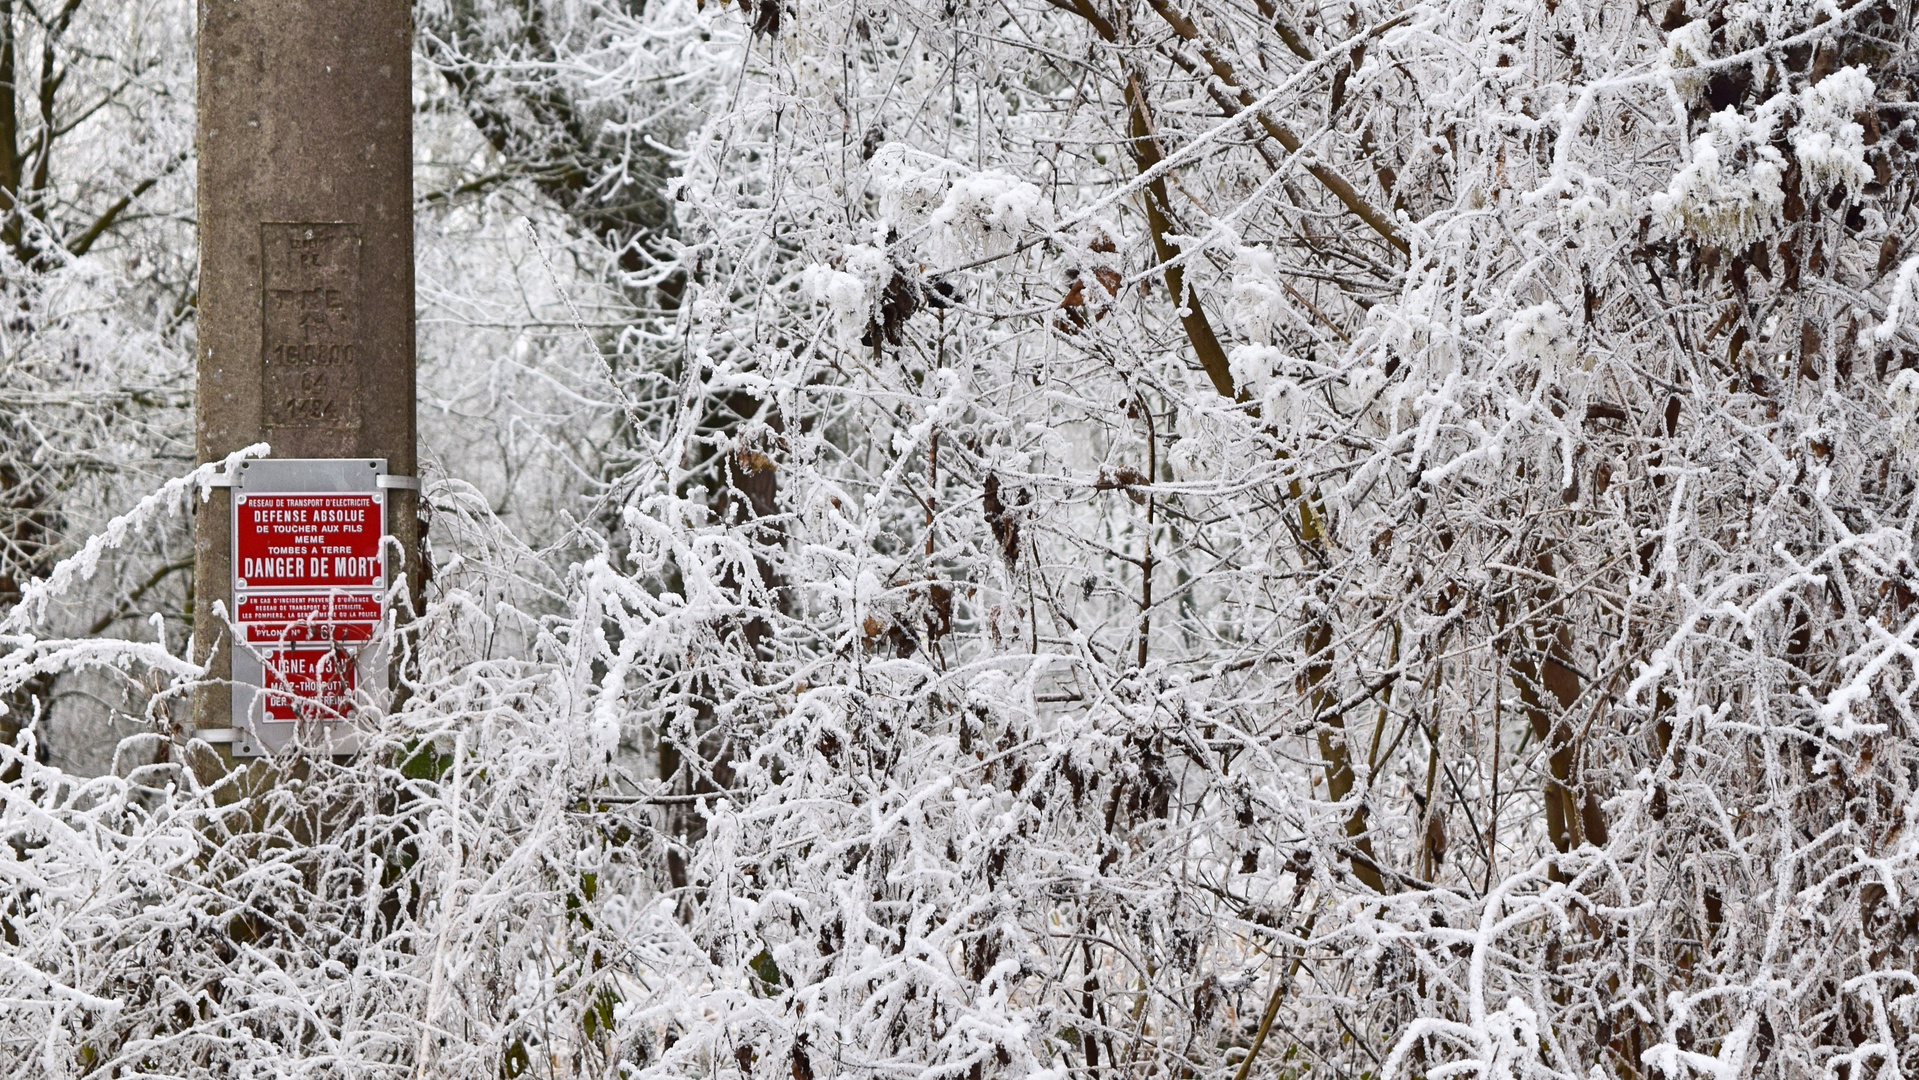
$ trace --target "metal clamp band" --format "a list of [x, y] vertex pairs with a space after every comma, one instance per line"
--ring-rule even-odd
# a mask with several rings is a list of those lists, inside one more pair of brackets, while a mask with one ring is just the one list
[[189, 737], [212, 744], [227, 743], [232, 743], [236, 741], [240, 733], [235, 728], [211, 728], [195, 729]]
[[376, 486], [381, 489], [399, 489], [417, 492], [422, 491], [422, 483], [420, 477], [383, 474], [376, 477]]

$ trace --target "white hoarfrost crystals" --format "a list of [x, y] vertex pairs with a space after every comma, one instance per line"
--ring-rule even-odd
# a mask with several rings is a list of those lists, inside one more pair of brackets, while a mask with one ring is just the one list
[[1275, 327], [1281, 325], [1287, 314], [1288, 306], [1283, 298], [1273, 253], [1262, 247], [1242, 246], [1236, 252], [1232, 274], [1232, 311], [1236, 325], [1245, 336], [1253, 341], [1263, 343], [1270, 341]]
[[[1749, 1013], [1720, 1041], [1718, 1053], [1713, 1055], [1684, 1050], [1672, 1042], [1662, 1042], [1648, 1048], [1641, 1056], [1643, 1063], [1669, 1080], [1737, 1080], [1750, 1075], [1745, 1068], [1757, 1025], [1757, 1017]], [[1682, 1000], [1677, 1009], [1682, 1015], [1687, 1003]]]
[[1712, 116], [1708, 128], [1692, 145], [1693, 160], [1673, 177], [1665, 192], [1651, 197], [1652, 208], [1671, 230], [1686, 232], [1702, 242], [1737, 248], [1756, 240], [1776, 223], [1785, 200], [1782, 182], [1785, 158], [1769, 144], [1773, 124], [1766, 114], [1752, 121], [1730, 107]]
[[1591, 242], [1604, 243], [1613, 235], [1613, 230], [1637, 216], [1633, 198], [1602, 178], [1581, 173], [1568, 179], [1558, 190], [1557, 208], [1562, 228]]
[[847, 246], [843, 254], [843, 270], [817, 263], [806, 268], [803, 281], [810, 297], [826, 305], [833, 316], [835, 331], [842, 346], [851, 347], [858, 344], [872, 323], [874, 316], [874, 305], [892, 271], [892, 265], [885, 252], [871, 245], [855, 244]]
[[1277, 368], [1285, 359], [1285, 353], [1276, 347], [1259, 344], [1246, 344], [1235, 347], [1229, 356], [1230, 371], [1236, 386], [1255, 397], [1259, 396], [1274, 379]]
[[[86, 517], [48, 522], [31, 500], [34, 434], [89, 415], [130, 445], [148, 388], [76, 399], [73, 366], [125, 356], [132, 332], [100, 338], [0, 242], [0, 606], [0, 706], [0, 1031], [0, 1060], [33, 1077], [181, 1076], [550, 1077], [554, 1080], [1318, 1080], [1784, 1080], [1919, 1076], [1919, 498], [1919, 321], [1911, 0], [1728, 0], [1281, 5], [1297, 36], [1253, 3], [469, 0], [418, 5], [427, 52], [504, 37], [433, 83], [463, 141], [424, 180], [421, 221], [540, 208], [538, 276], [422, 290], [423, 325], [463, 367], [438, 446], [428, 606], [393, 643], [407, 698], [368, 715], [367, 753], [312, 761], [238, 801], [213, 752], [177, 726], [202, 669], [184, 656], [184, 574], [142, 585], [191, 550], [164, 509], [80, 548]], [[82, 779], [35, 755], [44, 716], [97, 686], [169, 755]], [[52, 533], [92, 572], [8, 586], [12, 553]], [[76, 437], [62, 507], [134, 503], [83, 485], [103, 457]], [[127, 5], [85, 0], [102, 55], [123, 37]], [[186, 178], [125, 216], [187, 222]], [[499, 295], [531, 286], [552, 294], [493, 338]], [[491, 441], [520, 482], [479, 481], [472, 444]], [[132, 193], [153, 162], [84, 182]], [[168, 317], [186, 288], [158, 291], [147, 323]], [[12, 4], [29, 52], [43, 28]]]
[[1520, 310], [1507, 322], [1504, 337], [1507, 354], [1517, 363], [1536, 368], [1541, 386], [1551, 387], [1572, 373], [1578, 352], [1577, 336], [1558, 303], [1548, 302]]
[[1505, 1008], [1488, 1014], [1480, 1028], [1489, 1046], [1489, 1059], [1478, 1073], [1483, 1080], [1522, 1080], [1533, 1075], [1539, 1063], [1540, 1032], [1537, 1013], [1517, 996], [1509, 998]]
[[1879, 342], [1890, 341], [1899, 330], [1905, 318], [1908, 306], [1914, 302], [1919, 302], [1919, 255], [1906, 259], [1899, 267], [1890, 289], [1884, 317], [1879, 326], [1874, 329], [1872, 337]]
[[1664, 59], [1668, 67], [1673, 71], [1675, 79], [1688, 86], [1697, 77], [1690, 71], [1710, 59], [1711, 52], [1711, 28], [1704, 19], [1695, 19], [1673, 30], [1667, 40]]
[[900, 143], [887, 143], [876, 151], [868, 165], [871, 186], [879, 196], [879, 216], [903, 236], [912, 236], [925, 227], [933, 213], [942, 206], [955, 165]]
[[1259, 344], [1243, 344], [1235, 347], [1229, 355], [1230, 370], [1236, 386], [1260, 403], [1262, 416], [1278, 430], [1290, 433], [1307, 420], [1304, 391], [1296, 379], [1284, 373], [1287, 367], [1298, 367], [1298, 362], [1280, 348]]
[[928, 219], [936, 232], [935, 253], [946, 262], [959, 263], [1011, 252], [1041, 206], [1039, 188], [996, 168], [956, 179], [943, 203]]
[[1900, 371], [1893, 376], [1887, 387], [1886, 393], [1890, 409], [1890, 428], [1894, 443], [1902, 451], [1908, 454], [1919, 452], [1919, 369], [1908, 368]]
[[816, 264], [807, 268], [804, 280], [809, 295], [814, 299], [826, 304], [833, 316], [837, 335], [843, 345], [856, 342], [870, 319], [870, 304], [865, 285], [859, 276], [821, 264]]
[[1868, 75], [1858, 67], [1841, 68], [1799, 94], [1800, 116], [1789, 138], [1808, 187], [1819, 194], [1835, 188], [1845, 188], [1856, 194], [1872, 178], [1873, 170], [1867, 162], [1863, 128], [1854, 118], [1872, 105], [1875, 87]]

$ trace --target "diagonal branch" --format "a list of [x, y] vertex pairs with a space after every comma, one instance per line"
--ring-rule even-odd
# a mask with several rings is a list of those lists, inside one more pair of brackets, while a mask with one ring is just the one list
[[69, 253], [74, 256], [84, 255], [139, 197], [155, 186], [162, 177], [170, 174], [186, 160], [185, 152], [177, 155], [157, 174], [139, 181], [128, 193], [114, 202], [88, 227], [66, 245]]
[[[1330, 620], [1318, 614], [1309, 615], [1307, 659], [1300, 686], [1313, 715], [1330, 796], [1335, 803], [1344, 802], [1352, 792], [1356, 777], [1333, 682], [1333, 629]], [[1245, 403], [1248, 397], [1235, 386], [1227, 356], [1208, 320], [1199, 296], [1187, 294], [1177, 253], [1170, 240], [1169, 204], [1163, 178], [1155, 177], [1147, 182], [1146, 206], [1149, 225], [1168, 288], [1188, 338], [1218, 393], [1230, 400]], [[1162, 161], [1143, 88], [1136, 74], [1129, 77], [1129, 106], [1133, 148], [1142, 176]], [[1288, 490], [1299, 511], [1298, 541], [1303, 549], [1323, 563], [1330, 540], [1317, 498], [1307, 494], [1301, 481], [1295, 476]], [[1362, 856], [1350, 859], [1355, 875], [1377, 893], [1388, 891], [1370, 842], [1368, 816], [1363, 805], [1355, 805], [1348, 814], [1343, 829]]]
[[90, 627], [88, 636], [97, 636], [118, 620], [130, 613], [144, 596], [170, 575], [193, 567], [193, 560], [189, 558], [165, 565], [157, 569], [118, 603], [112, 611], [99, 617]]
[[[1187, 296], [1177, 252], [1170, 241], [1169, 200], [1163, 179], [1156, 177], [1147, 183], [1146, 212], [1157, 255], [1163, 267], [1166, 285], [1179, 312], [1182, 325], [1204, 369], [1218, 392], [1229, 400], [1241, 400], [1243, 396], [1235, 386], [1227, 357], [1197, 296]], [[1143, 90], [1135, 75], [1130, 79], [1129, 104], [1133, 149], [1140, 171], [1143, 175], [1161, 162], [1162, 156], [1152, 129]]]
[[[504, 85], [495, 79], [499, 63], [551, 65], [557, 54], [536, 10], [517, 28], [518, 40], [510, 45], [489, 40], [487, 29], [471, 10], [456, 5], [444, 15], [428, 19], [420, 35], [422, 50], [451, 88], [479, 132], [502, 158], [522, 168], [523, 173], [579, 223], [583, 231], [612, 249], [622, 270], [638, 274], [653, 265], [648, 253], [670, 229], [671, 211], [659, 195], [661, 179], [629, 174], [655, 162], [629, 159], [623, 169], [608, 169], [592, 116], [547, 77]], [[512, 59], [486, 61], [488, 50]]]
[[1117, 41], [1116, 27], [1093, 7], [1089, 0], [1048, 0], [1052, 5], [1068, 12], [1078, 15], [1090, 24], [1101, 38], [1109, 42]]
[[[1204, 37], [1196, 24], [1171, 6], [1168, 0], [1147, 0], [1148, 4], [1184, 40], [1194, 45], [1211, 70], [1212, 76], [1236, 93], [1241, 107], [1251, 109], [1264, 132], [1284, 147], [1289, 154], [1299, 154], [1304, 144], [1292, 131], [1256, 106], [1257, 97], [1239, 81], [1233, 67]], [[1386, 215], [1367, 201], [1343, 176], [1321, 161], [1309, 160], [1304, 163], [1306, 169], [1352, 213], [1402, 253], [1410, 253], [1410, 244], [1400, 235]], [[1372, 30], [1368, 36], [1384, 32], [1401, 20], [1388, 20]], [[1194, 71], [1189, 60], [1180, 65]]]
[[19, 251], [21, 236], [19, 214], [19, 190], [22, 168], [22, 159], [18, 144], [18, 129], [16, 79], [16, 42], [13, 0], [0, 0], [0, 240]]
[[[37, 95], [40, 121], [32, 188], [37, 193], [46, 191], [50, 180], [50, 167], [56, 128], [55, 107], [59, 90], [68, 77], [68, 69], [58, 62], [57, 45], [68, 28], [82, 0], [67, 0], [53, 19], [43, 21], [43, 34]], [[39, 204], [35, 215], [45, 221], [45, 201], [35, 200]]]

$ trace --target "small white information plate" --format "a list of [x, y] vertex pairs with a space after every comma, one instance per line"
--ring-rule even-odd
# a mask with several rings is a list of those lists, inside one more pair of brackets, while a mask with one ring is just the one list
[[242, 463], [232, 483], [232, 611], [236, 635], [232, 645], [234, 756], [253, 757], [292, 750], [339, 754], [358, 748], [354, 716], [369, 696], [385, 690], [387, 657], [377, 638], [387, 584], [385, 459], [265, 459]]

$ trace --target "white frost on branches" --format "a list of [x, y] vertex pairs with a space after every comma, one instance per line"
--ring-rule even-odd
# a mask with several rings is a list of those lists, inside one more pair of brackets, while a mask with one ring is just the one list
[[1692, 144], [1692, 160], [1675, 174], [1665, 191], [1652, 196], [1651, 207], [1668, 226], [1709, 242], [1738, 247], [1757, 239], [1775, 226], [1785, 201], [1782, 180], [1786, 163], [1783, 155], [1770, 144], [1774, 119], [1766, 111], [1750, 118], [1729, 107], [1712, 115], [1707, 129]]
[[[14, 259], [3, 420], [59, 453], [20, 490], [94, 533], [53, 542], [95, 572], [52, 604], [36, 583], [9, 622], [0, 685], [18, 736], [0, 752], [0, 1058], [28, 1076], [559, 1076], [655, 1080], [1170, 1080], [1791, 1078], [1919, 1075], [1919, 551], [1919, 360], [1908, 205], [1919, 177], [1912, 3], [1279, 5], [808, 0], [801, 4], [469, 0], [420, 6], [423, 430], [446, 476], [427, 489], [433, 574], [424, 611], [392, 639], [399, 696], [362, 700], [363, 753], [235, 772], [179, 722], [205, 671], [143, 618], [180, 625], [186, 590], [156, 584], [186, 480], [124, 520], [62, 423], [138, 446], [165, 405], [60, 379], [140, 346], [158, 363], [182, 347], [106, 301], [133, 264]], [[51, 716], [85, 698], [140, 732], [92, 777], [39, 760]]]
[[1854, 119], [1872, 107], [1876, 87], [1866, 72], [1857, 66], [1843, 67], [1799, 93], [1800, 115], [1790, 135], [1793, 152], [1814, 191], [1822, 194], [1836, 187], [1856, 192], [1872, 179], [1873, 170], [1867, 162], [1863, 127]]

